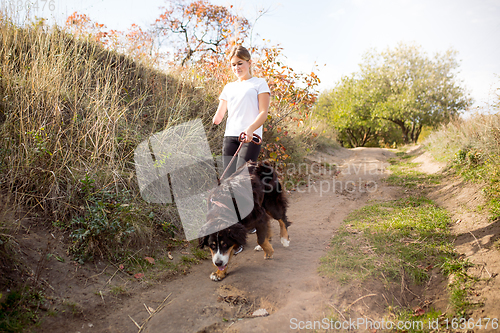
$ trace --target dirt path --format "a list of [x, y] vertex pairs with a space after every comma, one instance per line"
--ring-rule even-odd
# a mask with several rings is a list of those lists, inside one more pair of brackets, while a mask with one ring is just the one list
[[[362, 206], [370, 199], [383, 200], [393, 200], [398, 194], [398, 189], [385, 186], [380, 180], [386, 176], [387, 159], [394, 155], [389, 150], [373, 148], [360, 148], [350, 150], [344, 149], [336, 150], [331, 154], [318, 153], [310, 158], [314, 161], [337, 165], [338, 169], [326, 167], [320, 170], [317, 162], [314, 169], [306, 170], [312, 177], [290, 195], [289, 218], [293, 223], [289, 230], [291, 243], [289, 248], [283, 248], [276, 236], [273, 242], [275, 252], [273, 260], [263, 260], [263, 253], [252, 250], [256, 243], [256, 235], [249, 235], [247, 249], [232, 259], [229, 276], [221, 282], [213, 282], [208, 277], [213, 268], [209, 259], [192, 268], [189, 274], [165, 283], [153, 286], [143, 292], [109, 305], [103, 305], [91, 316], [69, 319], [63, 324], [58, 320], [45, 329], [52, 332], [138, 332], [131, 318], [140, 325], [150, 316], [145, 307], [156, 309], [169, 296], [160, 312], [149, 319], [142, 332], [156, 333], [176, 332], [290, 332], [291, 319], [304, 320], [318, 320], [330, 314], [325, 312], [329, 301], [338, 296], [341, 287], [318, 275], [319, 258], [324, 255], [334, 231], [351, 211]], [[265, 317], [251, 318], [245, 317], [261, 307], [271, 315]], [[363, 290], [349, 291], [353, 300], [362, 295]], [[279, 235], [278, 223], [273, 220], [273, 235]], [[305, 164], [296, 168], [307, 168]]]

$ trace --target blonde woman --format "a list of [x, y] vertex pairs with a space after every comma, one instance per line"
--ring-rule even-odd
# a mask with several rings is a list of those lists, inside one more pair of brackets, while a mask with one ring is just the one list
[[251, 70], [251, 56], [248, 50], [244, 47], [240, 45], [234, 47], [229, 54], [230, 67], [238, 80], [228, 83], [224, 88], [219, 98], [220, 102], [216, 113], [213, 118], [213, 123], [217, 125], [222, 121], [226, 111], [228, 113], [222, 151], [224, 171], [240, 145], [239, 138], [241, 133], [244, 133], [244, 142], [239, 152], [236, 160], [226, 172], [225, 178], [232, 174], [247, 161], [257, 161], [260, 152], [261, 146], [252, 142], [254, 133], [262, 137], [262, 126], [267, 118], [270, 101], [270, 90], [265, 79], [254, 77]]

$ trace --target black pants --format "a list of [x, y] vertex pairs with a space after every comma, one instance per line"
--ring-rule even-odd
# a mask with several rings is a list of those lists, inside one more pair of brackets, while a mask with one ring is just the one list
[[[256, 144], [252, 142], [243, 143], [243, 144], [237, 156], [228, 170], [224, 176], [226, 178], [233, 174], [237, 169], [248, 161], [252, 161], [256, 162], [258, 158], [261, 149], [261, 145]], [[223, 142], [222, 154], [223, 160], [224, 171], [236, 152], [240, 144], [238, 136], [225, 136]]]

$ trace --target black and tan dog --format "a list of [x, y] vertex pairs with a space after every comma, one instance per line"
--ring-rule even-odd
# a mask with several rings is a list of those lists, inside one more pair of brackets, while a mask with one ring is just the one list
[[[287, 219], [286, 212], [288, 204], [285, 194], [276, 173], [270, 164], [266, 162], [253, 163], [249, 162], [238, 170], [230, 177], [222, 181], [220, 186], [213, 190], [209, 196], [207, 222], [204, 228], [208, 231], [210, 227], [217, 226], [217, 231], [199, 239], [200, 248], [208, 246], [212, 254], [212, 261], [218, 270], [209, 276], [213, 281], [220, 281], [227, 275], [229, 262], [235, 250], [241, 245], [245, 245], [248, 230], [256, 229], [258, 245], [255, 250], [264, 250], [266, 260], [273, 257], [274, 250], [270, 242], [271, 234], [269, 222], [269, 216], [279, 221], [281, 242], [283, 246], [288, 247], [290, 242], [287, 228], [291, 224]], [[235, 216], [235, 205], [240, 214], [245, 215], [239, 222], [234, 224]], [[243, 206], [252, 207], [244, 213], [245, 207], [241, 207], [243, 201]], [[224, 224], [229, 226], [224, 228]]]

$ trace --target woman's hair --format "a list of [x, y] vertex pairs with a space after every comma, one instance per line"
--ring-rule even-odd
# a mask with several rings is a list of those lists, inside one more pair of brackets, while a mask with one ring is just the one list
[[251, 60], [251, 56], [248, 50], [244, 47], [240, 45], [237, 45], [233, 47], [230, 52], [228, 58], [230, 60], [235, 56], [243, 60], [247, 61]]

